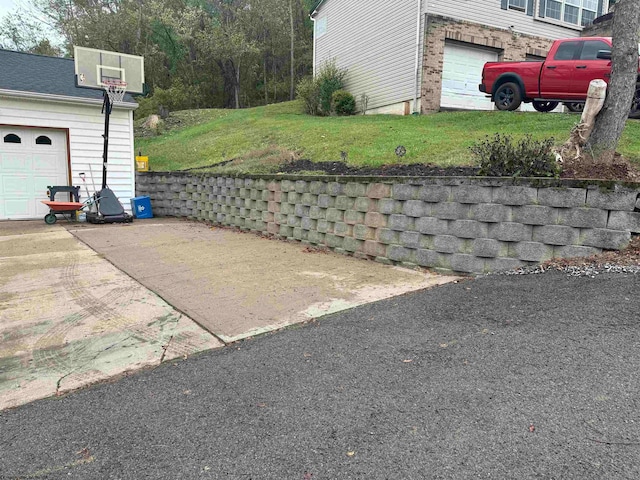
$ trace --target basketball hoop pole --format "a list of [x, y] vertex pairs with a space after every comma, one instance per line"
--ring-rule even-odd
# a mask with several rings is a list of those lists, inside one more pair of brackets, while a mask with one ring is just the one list
[[112, 105], [107, 92], [105, 89], [104, 93], [103, 112], [105, 116], [105, 120], [103, 138], [103, 168], [102, 189], [105, 189], [107, 185], [107, 166], [108, 150], [109, 130], [110, 116]]
[[108, 150], [109, 132], [110, 116], [114, 101], [122, 101], [126, 90], [127, 82], [113, 80], [108, 82], [104, 79], [103, 108], [103, 112], [105, 116], [105, 124], [103, 138], [103, 172], [102, 189], [106, 188], [107, 184], [107, 166]]

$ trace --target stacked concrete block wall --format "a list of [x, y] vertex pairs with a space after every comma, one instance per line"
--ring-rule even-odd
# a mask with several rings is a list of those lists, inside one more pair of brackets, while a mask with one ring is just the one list
[[623, 248], [629, 243], [632, 235], [640, 233], [640, 185], [578, 181], [436, 177], [409, 179], [405, 178], [353, 177], [262, 176], [230, 177], [176, 173], [142, 173], [137, 176], [138, 195], [149, 195], [155, 215], [186, 217], [268, 234], [313, 245], [329, 247], [335, 251], [385, 263], [424, 267], [467, 273], [481, 273], [532, 265], [554, 258], [585, 256]]

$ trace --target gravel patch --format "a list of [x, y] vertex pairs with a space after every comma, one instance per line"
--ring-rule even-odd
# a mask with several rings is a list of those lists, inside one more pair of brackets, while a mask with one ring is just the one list
[[588, 257], [560, 259], [553, 259], [537, 266], [525, 267], [507, 271], [492, 273], [488, 275], [521, 275], [540, 274], [552, 271], [560, 271], [572, 277], [588, 277], [595, 278], [595, 276], [608, 273], [613, 274], [640, 274], [640, 236], [635, 236], [631, 241], [628, 247], [620, 251], [606, 251], [599, 255]]
[[565, 273], [571, 277], [589, 277], [593, 278], [597, 275], [605, 273], [640, 274], [640, 265], [619, 265], [606, 263], [602, 265], [594, 264], [573, 265], [544, 267], [544, 265], [533, 267], [521, 268], [513, 270], [493, 273], [489, 275], [520, 275], [541, 274], [550, 271], [559, 271]]

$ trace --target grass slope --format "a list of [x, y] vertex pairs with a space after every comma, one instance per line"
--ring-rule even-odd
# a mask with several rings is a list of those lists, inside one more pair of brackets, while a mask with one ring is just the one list
[[[155, 171], [171, 171], [205, 166], [228, 160], [237, 159], [230, 165], [215, 170], [254, 173], [267, 173], [284, 161], [293, 158], [305, 158], [315, 161], [335, 161], [341, 159], [341, 152], [346, 152], [348, 164], [359, 166], [376, 166], [399, 162], [394, 152], [397, 146], [403, 145], [407, 152], [401, 163], [430, 163], [444, 167], [474, 164], [468, 147], [487, 136], [498, 132], [519, 137], [527, 133], [538, 139], [553, 137], [559, 145], [567, 139], [571, 128], [579, 119], [578, 115], [510, 112], [444, 112], [432, 115], [406, 116], [379, 115], [344, 117], [313, 117], [300, 113], [301, 107], [298, 101], [241, 110], [195, 110], [172, 113], [163, 135], [147, 138], [136, 138], [136, 150], [150, 157], [150, 168]], [[629, 120], [618, 151], [640, 166], [640, 122]]]

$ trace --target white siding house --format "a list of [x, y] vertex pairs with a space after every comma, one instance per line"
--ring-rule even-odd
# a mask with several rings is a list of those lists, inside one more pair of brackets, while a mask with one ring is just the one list
[[[75, 87], [73, 59], [54, 58], [0, 50], [0, 165], [0, 220], [43, 218], [49, 210], [40, 200], [47, 200], [47, 186], [68, 185], [81, 186], [82, 201], [87, 198], [79, 173], [85, 172], [89, 191], [93, 193], [91, 174], [97, 190], [101, 189], [104, 122], [101, 92]], [[125, 102], [114, 105], [110, 120], [107, 184], [116, 194], [125, 208], [130, 209], [130, 198], [135, 197], [133, 110], [138, 106], [131, 97], [125, 97]], [[59, 193], [55, 200], [69, 200]]]
[[[347, 69], [346, 88], [359, 100], [362, 94], [368, 95], [367, 113], [406, 113], [437, 111], [443, 108], [470, 109], [493, 109], [491, 103], [477, 88], [481, 80], [482, 67], [486, 61], [509, 60], [537, 60], [544, 57], [554, 39], [579, 36], [584, 26], [608, 10], [608, 0], [371, 0], [367, 2], [356, 0], [320, 0], [311, 14], [314, 24], [314, 72], [325, 62], [334, 58], [338, 66]], [[421, 100], [414, 104], [416, 96]]]

